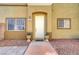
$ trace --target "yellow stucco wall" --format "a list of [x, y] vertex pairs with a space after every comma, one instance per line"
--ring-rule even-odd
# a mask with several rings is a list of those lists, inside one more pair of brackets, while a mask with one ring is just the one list
[[[7, 31], [6, 25], [8, 25], [6, 24], [6, 18], [8, 18], [8, 17], [19, 18], [19, 17], [24, 17], [24, 18], [27, 18], [27, 11], [29, 10], [27, 8], [26, 6], [0, 6], [0, 21], [1, 23], [5, 24], [4, 28], [5, 27], [4, 35], [3, 34], [0, 34], [0, 35], [3, 35], [5, 39], [24, 39], [25, 38], [25, 34], [27, 33], [25, 31]], [[1, 19], [3, 19], [1, 20]], [[3, 21], [2, 21], [3, 20]], [[27, 24], [26, 25], [27, 25]]]
[[[55, 3], [51, 5], [35, 5], [21, 6], [0, 6], [0, 23], [4, 24], [5, 25], [4, 28], [5, 26], [4, 37], [6, 39], [25, 39], [26, 33], [27, 32], [33, 32], [32, 21], [33, 19], [32, 19], [33, 17], [32, 18], [32, 13], [37, 12], [46, 12], [47, 14], [47, 32], [52, 32], [52, 39], [57, 39], [66, 38], [64, 39], [69, 38], [79, 38], [79, 22], [78, 24], [79, 20], [79, 4], [57, 4]], [[6, 20], [7, 17], [11, 17], [15, 18], [22, 17], [27, 18], [26, 23], [26, 30], [24, 31], [7, 31], [6, 28], [6, 22], [5, 24]], [[57, 29], [57, 18], [71, 18], [71, 29]], [[29, 16], [32, 20], [30, 20], [28, 20]], [[0, 34], [0, 35], [4, 35], [2, 34]]]
[[[37, 5], [29, 5], [28, 8], [28, 19], [30, 15], [31, 19], [32, 17], [32, 13], [37, 12], [46, 12], [47, 14], [47, 32], [51, 32], [52, 31], [51, 28], [52, 30], [51, 25], [51, 6], [49, 5], [44, 6], [43, 4], [43, 6]], [[27, 23], [29, 23], [28, 28], [28, 30], [26, 31], [31, 32], [32, 32], [32, 22], [33, 18], [32, 20]]]
[[[52, 7], [52, 25], [51, 23], [52, 27], [52, 38], [57, 39], [66, 38], [64, 39], [71, 38], [79, 38], [79, 4], [53, 4]], [[57, 29], [57, 18], [71, 18], [71, 29]]]

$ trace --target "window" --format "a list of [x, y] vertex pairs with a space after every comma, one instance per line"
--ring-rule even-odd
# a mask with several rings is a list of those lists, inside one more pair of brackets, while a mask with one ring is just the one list
[[8, 25], [8, 30], [14, 30], [14, 28], [15, 22], [13, 18], [9, 18], [7, 19], [8, 23], [7, 21]]
[[70, 18], [58, 18], [57, 21], [57, 28], [59, 28], [63, 29], [64, 28], [69, 29], [71, 24]]
[[23, 18], [7, 18], [7, 30], [15, 31], [19, 31], [20, 29], [20, 31], [25, 29], [25, 19]]
[[24, 30], [25, 25], [24, 27], [25, 23], [24, 19], [17, 19], [16, 22], [17, 20], [16, 24], [16, 28], [15, 26], [16, 30]]

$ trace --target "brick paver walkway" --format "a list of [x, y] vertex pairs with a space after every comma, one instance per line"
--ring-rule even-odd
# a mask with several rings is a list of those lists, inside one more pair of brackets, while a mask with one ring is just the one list
[[53, 47], [52, 47], [48, 41], [32, 41], [29, 46], [25, 53], [25, 55], [57, 55], [57, 53]]

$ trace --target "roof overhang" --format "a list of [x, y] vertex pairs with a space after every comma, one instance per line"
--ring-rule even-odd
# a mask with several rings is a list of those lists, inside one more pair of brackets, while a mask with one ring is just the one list
[[27, 6], [27, 3], [0, 3], [0, 6]]
[[52, 3], [28, 3], [28, 5], [52, 5]]

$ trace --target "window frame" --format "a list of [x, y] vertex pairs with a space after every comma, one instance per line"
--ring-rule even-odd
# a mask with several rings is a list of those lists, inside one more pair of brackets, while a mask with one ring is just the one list
[[[57, 29], [71, 29], [71, 18], [57, 18]], [[69, 28], [65, 27], [59, 27], [59, 21], [60, 21], [64, 20], [62, 21], [67, 20], [69, 21]], [[65, 25], [65, 24], [64, 23], [64, 25]]]
[[[11, 18], [15, 20], [14, 29], [15, 30], [9, 30], [8, 27], [8, 19], [10, 18], [6, 18], [7, 26], [6, 24], [7, 30], [7, 31], [25, 31], [26, 27], [25, 24], [26, 26], [26, 18]], [[24, 19], [24, 29], [22, 30], [16, 30], [15, 27], [16, 25], [17, 27], [17, 20], [20, 19]]]

